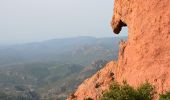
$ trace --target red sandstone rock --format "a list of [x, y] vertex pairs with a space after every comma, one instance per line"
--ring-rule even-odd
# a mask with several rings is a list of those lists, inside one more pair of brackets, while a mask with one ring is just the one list
[[[122, 42], [120, 45], [119, 57], [118, 62], [118, 66], [114, 62], [110, 62], [107, 66], [93, 76], [82, 83], [74, 94], [76, 100], [83, 100], [88, 97], [94, 98], [92, 99], [97, 100], [103, 91], [108, 89], [111, 79], [109, 76], [109, 72], [114, 72], [116, 81], [121, 83], [124, 79], [132, 86], [136, 87], [143, 83], [147, 81], [155, 85], [157, 94], [156, 96], [158, 97], [158, 94], [163, 93], [170, 90], [170, 0], [115, 0], [114, 11], [114, 15], [112, 21], [112, 26], [114, 33], [118, 34], [123, 26], [128, 26], [128, 38], [127, 42]], [[101, 87], [95, 88], [96, 83], [99, 83]], [[159, 98], [155, 98], [156, 100]]]
[[75, 93], [74, 93], [67, 99], [70, 100], [83, 100], [90, 97], [91, 98], [95, 99], [93, 100], [98, 100], [101, 94], [106, 90], [107, 90], [111, 83], [114, 77], [113, 72], [113, 67], [118, 65], [117, 64], [117, 63], [113, 61], [109, 62], [105, 67], [106, 68], [104, 68], [99, 71], [94, 75], [90, 78], [85, 80], [78, 88]]
[[156, 89], [158, 93], [162, 93], [167, 91], [170, 90], [170, 0], [115, 0], [115, 6], [114, 15], [112, 23], [113, 30], [116, 30], [114, 29], [121, 26], [116, 23], [121, 21], [127, 25], [128, 29], [128, 40], [125, 45], [120, 48], [124, 50], [119, 52], [119, 58], [118, 63], [119, 69], [116, 70], [115, 75], [117, 82], [121, 82], [125, 79], [131, 85], [136, 87], [137, 86], [146, 81], [148, 81], [156, 86]]

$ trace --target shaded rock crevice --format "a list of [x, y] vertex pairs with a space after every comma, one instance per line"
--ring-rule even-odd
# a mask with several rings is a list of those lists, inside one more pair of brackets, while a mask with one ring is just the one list
[[113, 19], [111, 23], [112, 28], [114, 33], [119, 34], [122, 29], [122, 27], [128, 26], [126, 24], [126, 22], [125, 24], [122, 20], [118, 19], [120, 20], [116, 20], [113, 16]]

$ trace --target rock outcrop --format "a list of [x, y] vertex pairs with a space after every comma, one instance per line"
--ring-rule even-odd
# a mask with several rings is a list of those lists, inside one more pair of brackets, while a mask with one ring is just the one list
[[162, 93], [166, 91], [170, 90], [170, 0], [115, 0], [114, 13], [114, 15], [112, 21], [112, 27], [114, 32], [118, 34], [122, 26], [127, 25], [128, 29], [128, 39], [126, 43], [122, 43], [121, 46], [119, 53], [119, 57], [118, 64], [119, 68], [118, 69], [114, 69], [115, 71], [115, 75], [116, 79], [118, 82], [122, 82], [123, 80], [127, 80], [127, 81], [130, 85], [135, 86], [135, 87], [139, 85], [143, 82], [148, 81], [156, 86], [157, 93]]
[[[117, 35], [121, 31], [122, 27], [127, 26], [128, 28], [128, 38], [127, 42], [123, 42], [120, 44], [119, 57], [117, 64], [115, 62], [111, 62], [103, 69], [90, 78], [85, 81], [79, 86], [77, 90], [73, 95], [75, 100], [83, 100], [89, 97], [93, 98], [94, 100], [98, 100], [101, 94], [105, 90], [107, 90], [110, 83], [112, 79], [109, 75], [109, 71], [110, 72], [114, 73], [115, 80], [121, 83], [124, 79], [131, 85], [135, 87], [147, 81], [155, 85], [157, 94], [163, 93], [170, 90], [170, 0], [115, 0], [114, 9], [114, 15], [112, 21], [112, 26], [113, 30]], [[97, 89], [95, 86], [97, 83]]]
[[118, 65], [117, 64], [117, 63], [113, 61], [112, 61], [108, 63], [104, 68], [99, 71], [94, 75], [90, 78], [85, 80], [78, 88], [75, 93], [71, 94], [68, 99], [69, 100], [83, 100], [89, 98], [93, 98], [94, 100], [98, 100], [101, 94], [106, 90], [107, 90], [110, 85], [112, 81], [113, 79], [114, 81], [114, 76], [113, 69], [114, 71], [113, 67]]

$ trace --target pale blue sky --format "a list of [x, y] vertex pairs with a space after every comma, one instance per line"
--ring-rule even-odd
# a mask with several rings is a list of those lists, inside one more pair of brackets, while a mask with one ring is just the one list
[[[86, 36], [105, 37], [109, 37], [114, 36], [111, 29], [110, 24], [111, 19], [113, 11], [113, 0], [0, 0], [0, 44], [6, 43], [10, 44], [11, 43], [15, 43], [39, 41], [46, 40], [54, 38], [72, 37], [79, 36]], [[125, 30], [121, 33], [126, 33], [126, 28]], [[124, 35], [126, 34], [121, 34]]]

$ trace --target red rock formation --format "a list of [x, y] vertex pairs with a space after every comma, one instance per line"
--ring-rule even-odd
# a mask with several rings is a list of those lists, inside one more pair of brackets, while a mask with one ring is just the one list
[[[128, 38], [127, 42], [122, 42], [120, 45], [119, 57], [117, 66], [114, 62], [111, 62], [103, 69], [80, 85], [77, 90], [74, 94], [74, 100], [84, 100], [84, 98], [90, 97], [94, 99], [94, 100], [98, 100], [101, 93], [105, 90], [107, 90], [111, 80], [109, 76], [109, 72], [114, 72], [116, 81], [121, 83], [124, 79], [131, 85], [136, 87], [142, 83], [147, 81], [155, 85], [157, 94], [163, 93], [170, 90], [170, 0], [115, 0], [114, 11], [114, 15], [112, 21], [112, 26], [114, 33], [118, 34], [123, 26], [128, 26]], [[95, 85], [99, 83], [99, 87], [95, 89]]]
[[148, 81], [154, 84], [158, 93], [162, 93], [166, 91], [170, 90], [170, 0], [115, 0], [115, 5], [114, 14], [112, 22], [112, 27], [114, 31], [118, 34], [120, 32], [116, 30], [121, 29], [122, 25], [122, 23], [128, 26], [128, 40], [127, 42], [122, 44], [121, 50], [119, 53], [119, 58], [118, 63], [119, 69], [116, 69], [115, 73], [117, 82], [122, 82], [125, 78], [129, 84], [133, 86], [137, 86], [143, 82]]
[[99, 71], [94, 75], [90, 78], [85, 80], [78, 88], [75, 93], [71, 95], [68, 99], [69, 100], [83, 100], [90, 97], [91, 98], [95, 99], [93, 100], [98, 100], [101, 94], [106, 90], [107, 90], [113, 79], [114, 78], [113, 69], [114, 66], [117, 66], [117, 63], [113, 61], [109, 62], [105, 67], [106, 68], [104, 68]]

